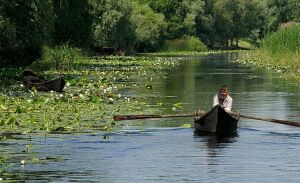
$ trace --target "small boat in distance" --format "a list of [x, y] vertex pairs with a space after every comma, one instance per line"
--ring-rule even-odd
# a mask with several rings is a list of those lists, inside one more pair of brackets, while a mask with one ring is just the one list
[[38, 91], [49, 91], [62, 92], [66, 83], [64, 79], [63, 78], [59, 78], [51, 80], [46, 80], [29, 70], [26, 70], [22, 72], [22, 78], [23, 84], [26, 88], [30, 90], [34, 89]]
[[195, 135], [205, 135], [214, 134], [218, 136], [229, 136], [236, 135], [237, 133], [237, 123], [239, 119], [239, 116], [236, 116], [226, 112], [220, 105], [216, 105], [208, 112], [201, 116], [197, 117], [196, 116], [194, 120], [195, 124]]

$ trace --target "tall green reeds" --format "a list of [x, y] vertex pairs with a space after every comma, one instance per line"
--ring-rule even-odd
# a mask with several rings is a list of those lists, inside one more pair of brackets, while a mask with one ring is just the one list
[[51, 47], [45, 46], [43, 47], [42, 56], [41, 60], [38, 61], [33, 63], [31, 67], [35, 70], [43, 71], [44, 70], [65, 70], [63, 71], [71, 70], [72, 68], [73, 63], [75, 62], [82, 57], [82, 53], [81, 50], [79, 50], [68, 45], [62, 45], [60, 46]]
[[281, 65], [290, 66], [292, 70], [297, 69], [297, 71], [300, 67], [300, 54], [299, 56], [300, 50], [300, 24], [292, 23], [288, 24], [286, 24], [280, 28], [277, 32], [272, 33], [266, 37], [262, 43], [260, 51], [264, 56], [268, 58], [269, 62], [270, 62], [275, 65]]

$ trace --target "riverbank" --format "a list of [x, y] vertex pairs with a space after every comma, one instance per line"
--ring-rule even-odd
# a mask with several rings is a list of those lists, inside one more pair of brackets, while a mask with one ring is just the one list
[[300, 55], [296, 53], [295, 54], [280, 58], [277, 57], [275, 58], [269, 54], [264, 52], [260, 50], [251, 50], [253, 51], [241, 52], [240, 51], [240, 55], [239, 60], [235, 61], [241, 64], [250, 65], [257, 68], [264, 68], [268, 70], [271, 70], [277, 73], [280, 73], [283, 78], [287, 79], [300, 80], [300, 68], [299, 61]]
[[296, 23], [288, 23], [282, 25], [280, 29], [276, 32], [272, 33], [265, 38], [262, 43], [260, 48], [248, 52], [244, 52], [238, 62], [245, 64], [249, 64], [253, 65], [257, 67], [261, 67], [266, 68], [270, 70], [274, 70], [276, 72], [281, 73], [282, 77], [295, 79], [300, 81], [300, 24]]

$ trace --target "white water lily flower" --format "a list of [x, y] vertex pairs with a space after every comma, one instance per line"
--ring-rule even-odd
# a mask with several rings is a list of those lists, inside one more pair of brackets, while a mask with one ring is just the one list
[[0, 177], [0, 181], [3, 181], [4, 179]]
[[21, 163], [23, 166], [25, 164], [25, 160], [21, 160], [20, 164]]
[[71, 85], [68, 81], [65, 86], [69, 87]]
[[80, 99], [81, 98], [82, 98], [86, 97], [82, 94], [79, 94]]
[[112, 91], [112, 87], [108, 87], [107, 90], [108, 92]]
[[114, 102], [114, 99], [112, 98], [107, 99], [111, 102]]
[[119, 99], [120, 98], [123, 96], [120, 94], [117, 95]]
[[128, 101], [126, 102], [130, 102], [130, 98], [126, 97], [123, 98], [126, 100]]

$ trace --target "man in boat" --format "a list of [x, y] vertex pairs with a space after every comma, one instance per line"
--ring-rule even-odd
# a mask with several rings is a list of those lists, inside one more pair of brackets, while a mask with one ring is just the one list
[[229, 87], [226, 85], [222, 85], [220, 89], [219, 94], [215, 95], [213, 99], [213, 106], [219, 105], [224, 108], [227, 112], [230, 112], [232, 107], [232, 103], [233, 99], [229, 96]]

